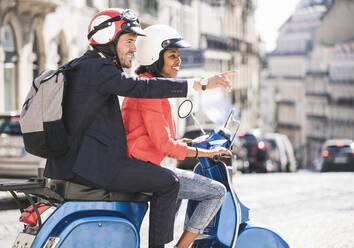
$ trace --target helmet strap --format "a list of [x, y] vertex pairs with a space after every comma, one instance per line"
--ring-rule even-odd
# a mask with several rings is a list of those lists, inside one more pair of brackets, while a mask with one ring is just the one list
[[117, 65], [118, 69], [122, 70], [122, 67], [120, 63], [118, 55], [116, 49], [116, 47], [118, 40], [117, 38], [107, 44], [101, 45], [91, 45], [97, 52], [101, 52], [106, 58], [112, 61]]
[[118, 42], [119, 38], [124, 32], [122, 30], [120, 31], [116, 34], [116, 36], [112, 42], [111, 50], [112, 48], [113, 52], [114, 56], [115, 54], [115, 63], [116, 63], [118, 68], [122, 70], [123, 70], [120, 62], [116, 47], [117, 47]]

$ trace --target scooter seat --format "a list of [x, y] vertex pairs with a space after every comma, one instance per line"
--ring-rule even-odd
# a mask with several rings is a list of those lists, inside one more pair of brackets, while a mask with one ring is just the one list
[[94, 201], [125, 202], [146, 202], [150, 201], [152, 197], [152, 193], [134, 192], [135, 193], [119, 192], [112, 192], [105, 189], [99, 188], [92, 188], [92, 187], [67, 181], [59, 180], [51, 180], [48, 183], [48, 187], [63, 197], [65, 201]]

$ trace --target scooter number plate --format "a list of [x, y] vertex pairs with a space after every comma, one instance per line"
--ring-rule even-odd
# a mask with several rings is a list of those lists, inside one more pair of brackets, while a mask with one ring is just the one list
[[21, 231], [17, 237], [12, 247], [13, 248], [30, 248], [35, 239], [36, 236], [31, 234], [23, 233]]

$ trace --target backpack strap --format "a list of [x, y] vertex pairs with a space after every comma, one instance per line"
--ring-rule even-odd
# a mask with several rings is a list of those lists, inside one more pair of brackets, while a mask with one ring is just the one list
[[[103, 102], [98, 108], [91, 113], [87, 119], [80, 127], [76, 133], [76, 134], [73, 135], [68, 137], [69, 145], [71, 145], [75, 139], [81, 135], [84, 131], [86, 129], [90, 126], [95, 119], [97, 115], [103, 108], [109, 100], [111, 98], [109, 98]], [[58, 69], [58, 73], [61, 71], [64, 77], [65, 84], [67, 83], [66, 78], [65, 72], [74, 68], [79, 65], [82, 60], [79, 59], [81, 58], [76, 58], [63, 65], [59, 68]]]

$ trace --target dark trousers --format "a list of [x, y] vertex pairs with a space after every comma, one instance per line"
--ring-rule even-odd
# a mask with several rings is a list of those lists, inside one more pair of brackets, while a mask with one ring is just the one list
[[[153, 192], [153, 196], [150, 205], [149, 239], [149, 245], [152, 246], [163, 245], [173, 240], [173, 235], [177, 196], [179, 189], [179, 182], [177, 177], [174, 172], [168, 169], [152, 164], [133, 159], [126, 159], [123, 161], [119, 161], [120, 165], [119, 171], [116, 176], [115, 180], [110, 183], [107, 189], [111, 191], [122, 192]], [[74, 180], [79, 183], [89, 184], [89, 182], [85, 181]], [[88, 186], [96, 186], [92, 184]]]

